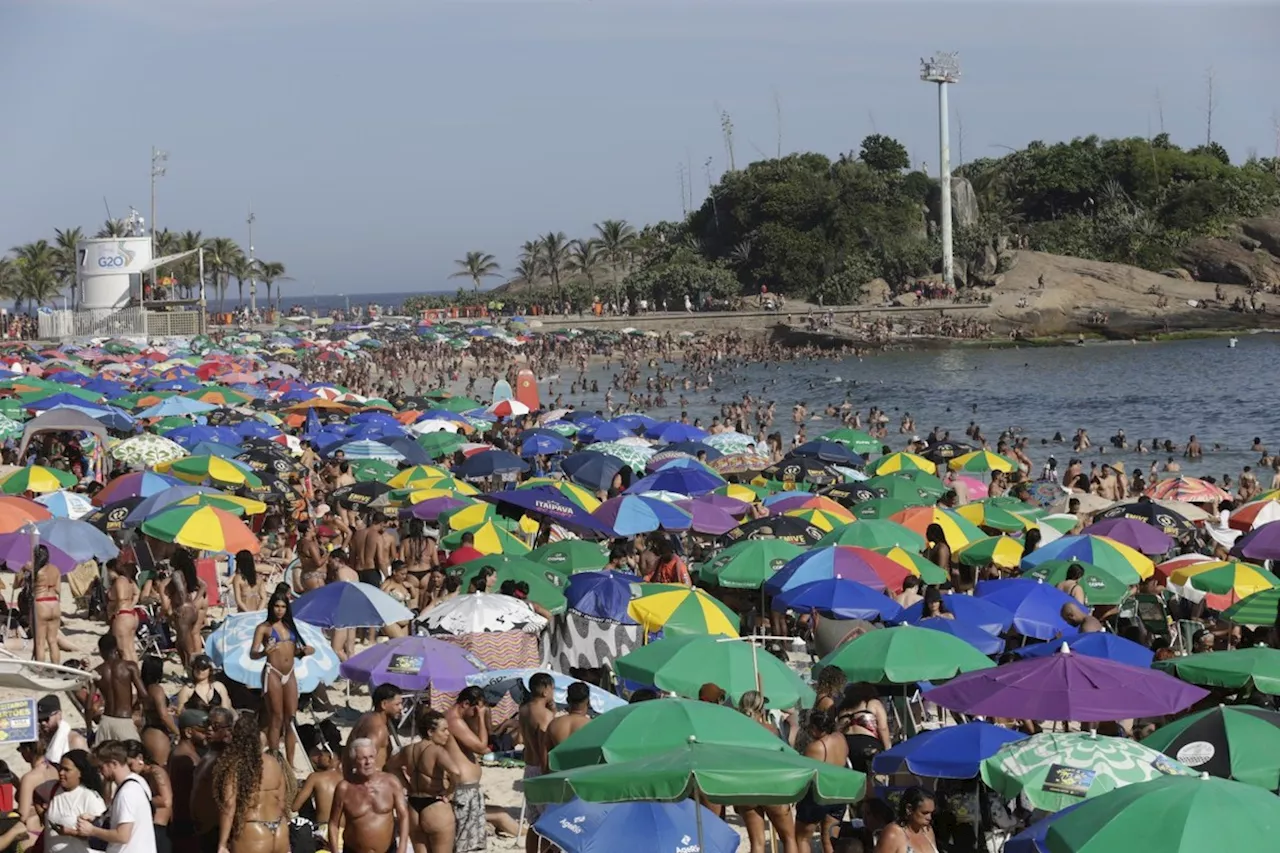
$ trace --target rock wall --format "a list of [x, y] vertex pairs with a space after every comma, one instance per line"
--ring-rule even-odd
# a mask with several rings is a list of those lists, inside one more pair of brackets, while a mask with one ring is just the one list
[[1254, 288], [1273, 290], [1280, 288], [1280, 215], [1244, 220], [1236, 225], [1228, 236], [1217, 238], [1199, 238], [1193, 241], [1179, 253], [1178, 260], [1189, 274], [1197, 281], [1236, 284]]

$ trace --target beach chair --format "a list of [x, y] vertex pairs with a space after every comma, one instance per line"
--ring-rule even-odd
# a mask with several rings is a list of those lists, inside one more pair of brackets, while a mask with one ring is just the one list
[[1172, 629], [1172, 622], [1169, 616], [1167, 608], [1161, 596], [1154, 594], [1140, 593], [1134, 596], [1137, 617], [1146, 631], [1154, 637], [1169, 640], [1171, 646], [1179, 644], [1179, 639]]

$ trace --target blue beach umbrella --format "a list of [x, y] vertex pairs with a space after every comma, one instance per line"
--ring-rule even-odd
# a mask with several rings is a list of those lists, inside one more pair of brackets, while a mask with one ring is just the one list
[[[1066, 639], [1066, 645], [1074, 653], [1103, 658], [1141, 668], [1150, 668], [1155, 654], [1151, 649], [1117, 635], [1103, 632], [1093, 632], [1074, 635]], [[1061, 643], [1052, 641], [1024, 647], [1015, 651], [1020, 657], [1047, 657], [1061, 651]]]
[[552, 455], [569, 451], [574, 447], [573, 442], [554, 433], [530, 435], [522, 440], [520, 446], [520, 456], [526, 458], [542, 455]]
[[110, 537], [92, 525], [82, 521], [56, 517], [51, 519], [39, 522], [35, 525], [40, 541], [63, 552], [78, 563], [93, 559], [104, 562], [119, 555], [119, 549]]
[[244, 451], [242, 447], [216, 442], [202, 441], [189, 448], [189, 453], [193, 456], [211, 456], [227, 460], [233, 460]]
[[1057, 820], [1069, 814], [1085, 803], [1081, 802], [1051, 814], [1034, 823], [1029, 827], [1008, 840], [1003, 848], [1002, 853], [1051, 853], [1047, 840], [1047, 833]]
[[677, 465], [673, 462], [633, 483], [626, 491], [629, 494], [662, 491], [692, 496], [708, 493], [725, 484], [725, 480], [719, 475], [698, 463], [691, 465]]
[[637, 413], [629, 413], [613, 418], [610, 422], [618, 425], [635, 432], [643, 430], [646, 431], [661, 423], [659, 421], [649, 416]]
[[495, 475], [520, 473], [528, 470], [529, 464], [515, 455], [507, 451], [495, 449], [477, 453], [455, 466], [452, 471], [457, 478], [474, 478], [487, 477]]
[[187, 427], [179, 427], [164, 433], [164, 437], [178, 444], [188, 450], [203, 442], [233, 446], [238, 446], [241, 442], [241, 437], [230, 427], [220, 426], [194, 425]]
[[[217, 629], [205, 640], [205, 652], [220, 669], [232, 680], [252, 689], [261, 689], [263, 685], [264, 661], [251, 659], [250, 652], [256, 628], [266, 620], [266, 610], [230, 614]], [[313, 648], [315, 654], [295, 659], [293, 675], [297, 680], [299, 693], [313, 692], [321, 683], [332, 684], [339, 676], [340, 661], [329, 642], [316, 626], [300, 620], [295, 620], [302, 641]]]
[[608, 489], [614, 477], [627, 467], [623, 461], [612, 455], [594, 452], [577, 452], [565, 457], [561, 463], [561, 470], [572, 481], [580, 485], [593, 490]]
[[1066, 637], [1078, 634], [1078, 629], [1067, 624], [1061, 617], [1062, 607], [1066, 604], [1078, 605], [1075, 599], [1052, 586], [1030, 578], [1010, 578], [978, 582], [975, 592], [976, 597], [1000, 606], [1014, 615], [1013, 629], [1023, 635], [1034, 639], [1049, 640], [1059, 635]]
[[1005, 744], [1025, 739], [1027, 735], [985, 722], [972, 722], [923, 732], [875, 756], [871, 767], [876, 774], [890, 775], [905, 771], [921, 777], [949, 779], [973, 779], [979, 774], [981, 762], [993, 755]]
[[999, 655], [1005, 650], [1005, 644], [1003, 640], [980, 627], [958, 619], [941, 617], [933, 617], [912, 622], [915, 626], [945, 633], [964, 641], [986, 655]]
[[359, 582], [338, 581], [312, 590], [297, 598], [293, 603], [294, 618], [325, 628], [379, 627], [384, 625], [412, 620], [414, 616], [412, 611], [387, 593], [372, 585]]
[[[145, 419], [161, 418], [175, 416], [185, 416], [199, 414], [214, 410], [217, 406], [201, 401], [185, 397], [175, 396], [166, 399], [138, 413], [137, 417]], [[170, 389], [171, 390], [188, 390], [187, 387]]]
[[700, 441], [686, 441], [670, 442], [660, 448], [660, 452], [670, 451], [684, 453], [692, 457], [697, 457], [698, 453], [705, 453], [707, 461], [713, 461], [724, 456], [724, 452], [717, 448]]
[[565, 596], [568, 608], [584, 615], [626, 624], [638, 624], [628, 611], [629, 605], [634, 596], [633, 584], [640, 582], [640, 577], [628, 573], [606, 570], [581, 572], [571, 576], [565, 591]]
[[788, 589], [773, 598], [773, 610], [791, 609], [806, 612], [812, 609], [836, 619], [893, 620], [902, 613], [902, 607], [883, 593], [860, 583], [842, 578], [835, 577], [804, 584]]
[[604, 502], [591, 514], [606, 526], [617, 536], [628, 536], [660, 530], [687, 530], [692, 522], [691, 514], [673, 504], [658, 499], [635, 495], [622, 495]]
[[[955, 618], [982, 629], [993, 635], [997, 635], [1009, 629], [1014, 621], [1014, 614], [994, 602], [972, 596], [948, 593], [941, 596], [945, 610], [953, 614]], [[924, 602], [920, 601], [908, 607], [903, 611], [899, 621], [910, 623], [919, 622], [923, 617]]]
[[[653, 851], [700, 851], [704, 853], [735, 853], [741, 841], [736, 831], [708, 809], [689, 799], [674, 803], [645, 802], [591, 803], [575, 799], [564, 804], [551, 807], [534, 823], [533, 830], [566, 853], [613, 853], [617, 851], [637, 849], [637, 842], [643, 838], [643, 849]], [[701, 810], [700, 818], [695, 809]]]
[[[553, 698], [557, 705], [567, 708], [567, 689], [581, 680], [546, 669], [532, 668], [518, 668], [499, 670], [485, 670], [466, 676], [467, 686], [479, 686], [484, 690], [487, 700], [496, 705], [504, 695], [510, 693], [521, 703], [527, 694], [529, 678], [540, 672], [551, 675], [553, 679]], [[600, 688], [588, 683], [589, 705], [592, 711], [598, 714], [628, 705], [625, 700]]]
[[668, 443], [699, 441], [706, 438], [710, 435], [706, 430], [690, 425], [677, 422], [664, 422], [656, 425], [646, 430], [646, 437]]
[[607, 422], [599, 422], [586, 427], [579, 432], [577, 437], [584, 442], [605, 442], [616, 441], [622, 438], [634, 437], [636, 433], [618, 424]]

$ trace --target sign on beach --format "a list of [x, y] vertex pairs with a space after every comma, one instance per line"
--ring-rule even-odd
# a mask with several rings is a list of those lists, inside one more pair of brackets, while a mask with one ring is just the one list
[[36, 704], [36, 699], [19, 699], [0, 702], [0, 742], [29, 742], [38, 740]]

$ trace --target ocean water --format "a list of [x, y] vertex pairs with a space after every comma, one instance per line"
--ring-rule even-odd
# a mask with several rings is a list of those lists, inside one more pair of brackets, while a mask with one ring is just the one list
[[[1012, 429], [1031, 438], [1029, 454], [1038, 467], [1053, 453], [1062, 469], [1073, 454], [1069, 445], [1077, 427], [1086, 429], [1094, 445], [1085, 460], [1119, 459], [1146, 469], [1153, 459], [1163, 462], [1168, 454], [1098, 451], [1121, 428], [1132, 446], [1140, 439], [1166, 438], [1181, 446], [1195, 433], [1207, 453], [1199, 465], [1180, 459], [1184, 472], [1237, 477], [1243, 465], [1256, 465], [1259, 456], [1250, 449], [1255, 436], [1279, 451], [1280, 335], [1258, 334], [1242, 336], [1233, 350], [1224, 338], [1159, 343], [1111, 344], [1025, 349], [956, 348], [937, 351], [895, 352], [840, 361], [806, 360], [766, 365], [723, 365], [710, 392], [687, 392], [689, 414], [708, 423], [724, 402], [741, 399], [744, 393], [778, 403], [774, 428], [788, 438], [792, 435], [791, 407], [803, 401], [812, 415], [847, 398], [864, 414], [876, 404], [891, 417], [889, 444], [898, 449], [911, 437], [897, 433], [902, 415], [910, 412], [921, 435], [939, 425], [960, 442], [971, 420], [979, 424], [992, 445], [1003, 430]], [[603, 393], [614, 371], [599, 367], [588, 374], [599, 382], [600, 393], [567, 395], [572, 375], [567, 371], [553, 383], [555, 391], [580, 407], [603, 408]], [[672, 392], [666, 409], [649, 411], [656, 417], [679, 417], [678, 392]], [[810, 438], [837, 425], [833, 419], [816, 418], [806, 425]], [[1067, 442], [1051, 443], [1057, 431]], [[547, 402], [547, 382], [540, 384]]]

